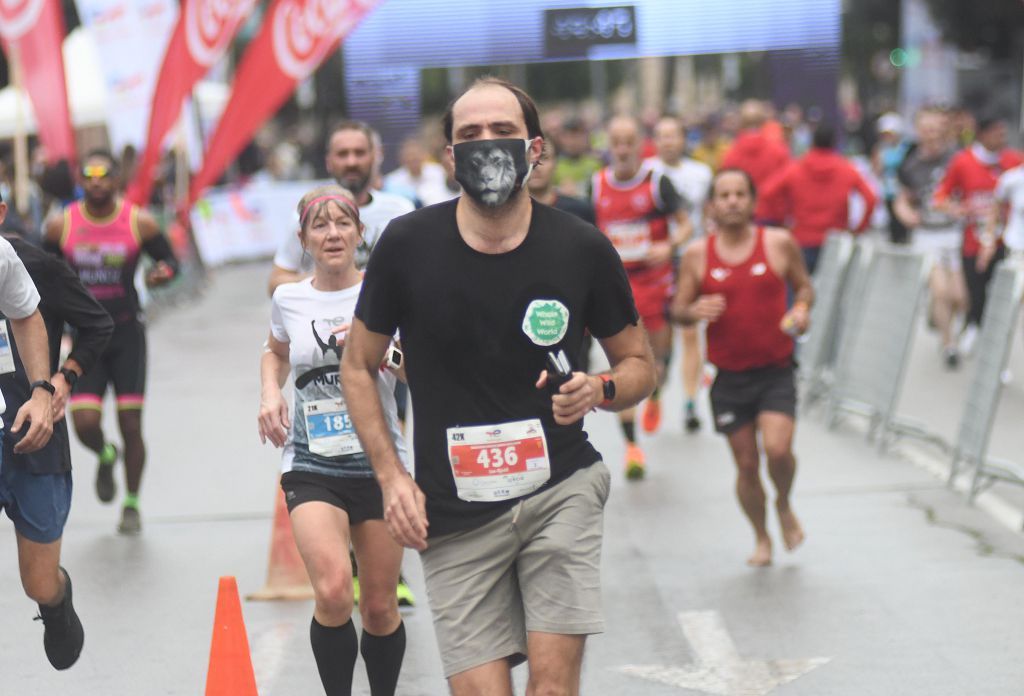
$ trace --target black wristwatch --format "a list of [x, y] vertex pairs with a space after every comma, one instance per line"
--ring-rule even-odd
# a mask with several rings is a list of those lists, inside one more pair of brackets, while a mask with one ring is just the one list
[[78, 373], [66, 367], [61, 367], [59, 373], [63, 375], [70, 388], [73, 389], [75, 388], [77, 381], [79, 377]]
[[41, 388], [48, 392], [51, 396], [55, 394], [55, 388], [53, 384], [47, 380], [38, 380], [30, 383], [30, 393], [34, 391], [37, 388]]
[[616, 394], [616, 390], [615, 383], [611, 376], [606, 374], [598, 375], [602, 381], [603, 393], [603, 400], [600, 405], [605, 407], [614, 401]]

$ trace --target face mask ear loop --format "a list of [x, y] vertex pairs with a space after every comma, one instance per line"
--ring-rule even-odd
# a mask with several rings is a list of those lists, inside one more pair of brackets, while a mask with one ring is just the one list
[[525, 189], [535, 166], [534, 162], [530, 160], [530, 149], [534, 139], [525, 139], [525, 149], [527, 164], [527, 171], [522, 180], [519, 186], [519, 189]]

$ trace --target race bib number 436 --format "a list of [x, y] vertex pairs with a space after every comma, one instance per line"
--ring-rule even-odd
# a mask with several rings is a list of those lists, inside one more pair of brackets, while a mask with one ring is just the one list
[[516, 498], [528, 494], [541, 487], [550, 477], [550, 463], [545, 435], [539, 418], [493, 425], [451, 428], [447, 430], [448, 453], [459, 499], [473, 502], [486, 502]]

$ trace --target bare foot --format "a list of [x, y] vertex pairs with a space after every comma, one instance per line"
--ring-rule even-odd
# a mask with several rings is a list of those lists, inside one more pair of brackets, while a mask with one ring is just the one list
[[786, 507], [777, 509], [785, 547], [789, 551], [793, 551], [802, 544], [805, 539], [805, 534], [797, 518], [790, 507]]
[[748, 560], [747, 565], [754, 567], [764, 567], [772, 564], [772, 546], [770, 538], [766, 536], [757, 540], [754, 552]]

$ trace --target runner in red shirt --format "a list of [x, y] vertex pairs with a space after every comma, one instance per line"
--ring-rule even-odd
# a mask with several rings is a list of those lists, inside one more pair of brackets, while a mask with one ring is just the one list
[[964, 223], [964, 234], [962, 252], [964, 277], [968, 290], [970, 306], [960, 345], [961, 352], [969, 354], [976, 339], [984, 308], [987, 287], [994, 270], [994, 261], [1001, 260], [1005, 251], [992, 240], [983, 246], [976, 233], [977, 224], [988, 219], [995, 203], [994, 192], [998, 178], [1005, 171], [1024, 162], [1023, 153], [1007, 148], [1008, 131], [1006, 121], [999, 117], [983, 117], [978, 119], [976, 142], [957, 153], [950, 162], [945, 175], [934, 193], [935, 209], [949, 214]]
[[762, 194], [762, 199], [768, 200], [770, 209], [782, 211], [785, 218], [792, 221], [792, 233], [802, 250], [809, 272], [814, 272], [819, 254], [829, 230], [846, 230], [849, 226], [848, 202], [850, 194], [855, 191], [863, 198], [865, 205], [861, 219], [853, 231], [857, 233], [863, 232], [869, 224], [877, 199], [870, 187], [854, 166], [835, 150], [835, 131], [829, 126], [821, 125], [814, 134], [813, 146], [804, 156], [788, 165], [780, 174], [770, 178]]
[[[771, 129], [766, 127], [768, 120], [767, 110], [762, 103], [756, 100], [748, 100], [741, 105], [740, 116], [742, 129], [723, 158], [722, 168], [737, 168], [746, 172], [752, 179], [756, 188], [763, 188], [771, 177], [782, 171], [790, 161], [790, 152], [783, 140], [771, 133]], [[768, 201], [763, 200], [758, 202], [755, 214], [757, 220], [763, 222], [777, 222], [782, 220], [783, 212], [772, 208]]]
[[[671, 328], [667, 320], [667, 306], [672, 293], [674, 251], [690, 237], [692, 229], [683, 200], [669, 179], [643, 166], [641, 128], [635, 117], [621, 116], [610, 120], [607, 130], [612, 164], [594, 174], [592, 192], [598, 228], [608, 236], [619, 253], [629, 277], [636, 305], [650, 338], [658, 368], [658, 384], [662, 385], [671, 355]], [[636, 441], [634, 408], [620, 411], [623, 431], [627, 440], [626, 473], [629, 479], [643, 478], [645, 458]], [[642, 424], [646, 432], [654, 432], [660, 424], [660, 400], [657, 388], [645, 404]], [[676, 221], [675, 231], [670, 234], [669, 217]]]
[[[772, 544], [766, 528], [766, 497], [760, 474], [759, 432], [764, 446], [769, 473], [777, 492], [776, 507], [786, 548], [791, 551], [803, 542], [804, 532], [790, 505], [789, 497], [797, 466], [792, 450], [796, 405], [792, 335], [807, 330], [813, 288], [798, 245], [786, 230], [752, 225], [756, 191], [749, 175], [738, 169], [724, 169], [713, 179], [709, 210], [717, 225], [715, 234], [695, 242], [686, 250], [680, 268], [670, 316], [685, 326], [707, 320], [708, 360], [719, 369], [710, 396], [717, 430], [727, 436], [738, 470], [736, 490], [742, 507], [754, 529], [757, 543], [748, 563], [754, 567], [771, 564]], [[791, 310], [786, 310], [787, 283], [793, 290], [795, 301]]]

